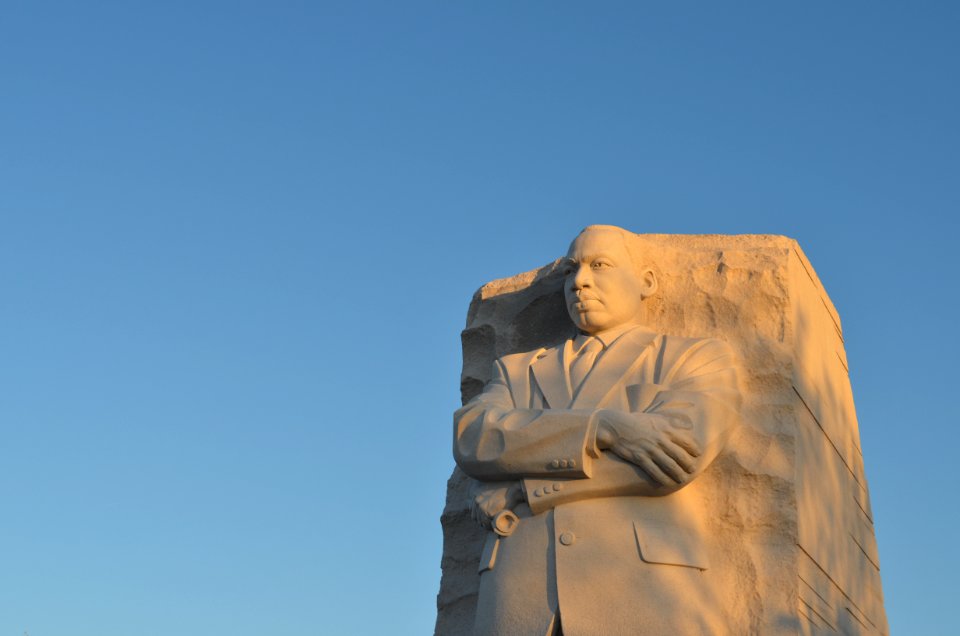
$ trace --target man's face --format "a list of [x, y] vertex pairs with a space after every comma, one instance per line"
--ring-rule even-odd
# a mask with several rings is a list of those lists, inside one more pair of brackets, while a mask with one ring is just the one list
[[639, 276], [621, 235], [615, 231], [599, 229], [585, 231], [573, 242], [567, 255], [567, 273], [564, 287], [567, 310], [574, 324], [585, 333], [594, 334], [636, 321], [640, 311], [645, 285]]

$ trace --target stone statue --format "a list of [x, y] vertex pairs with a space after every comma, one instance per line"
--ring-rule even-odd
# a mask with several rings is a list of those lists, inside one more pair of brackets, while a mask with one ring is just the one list
[[658, 277], [635, 234], [610, 226], [589, 226], [574, 240], [563, 263], [565, 307], [578, 333], [560, 345], [501, 356], [495, 362], [491, 381], [454, 415], [454, 456], [461, 470], [476, 481], [471, 502], [474, 519], [489, 530], [480, 560], [480, 579], [474, 633], [485, 636], [716, 634], [710, 609], [719, 597], [705, 543], [705, 514], [696, 480], [723, 451], [740, 420], [741, 392], [736, 353], [721, 339], [664, 335], [644, 324], [644, 304], [658, 290]]
[[774, 235], [637, 235], [613, 227], [593, 226], [576, 238], [567, 257], [526, 272], [486, 283], [473, 296], [463, 331], [462, 408], [455, 414], [455, 467], [448, 483], [442, 522], [444, 539], [435, 636], [500, 635], [632, 636], [638, 634], [887, 635], [879, 554], [840, 315], [797, 241]]

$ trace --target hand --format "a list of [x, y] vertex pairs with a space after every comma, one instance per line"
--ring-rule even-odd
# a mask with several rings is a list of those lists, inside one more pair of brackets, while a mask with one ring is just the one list
[[492, 519], [501, 511], [511, 509], [524, 500], [522, 488], [519, 482], [505, 483], [501, 482], [497, 484], [482, 484], [473, 492], [477, 492], [471, 503], [471, 516], [478, 524], [487, 529], [491, 529]]
[[609, 450], [621, 458], [642, 468], [653, 480], [662, 485], [669, 486], [685, 483], [687, 479], [696, 469], [696, 458], [703, 452], [689, 431], [673, 426], [665, 419], [609, 409], [601, 410], [597, 434], [597, 446], [603, 450]]

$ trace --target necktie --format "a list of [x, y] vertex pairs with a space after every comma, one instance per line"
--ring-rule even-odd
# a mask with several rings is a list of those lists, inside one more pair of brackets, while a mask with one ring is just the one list
[[571, 389], [576, 392], [592, 368], [599, 354], [603, 349], [603, 343], [597, 338], [591, 336], [581, 348], [571, 365], [570, 369]]

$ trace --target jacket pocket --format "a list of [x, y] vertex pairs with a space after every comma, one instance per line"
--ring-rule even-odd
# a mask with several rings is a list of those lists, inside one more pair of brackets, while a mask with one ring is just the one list
[[641, 559], [647, 563], [682, 566], [706, 570], [709, 566], [702, 540], [696, 533], [686, 528], [652, 522], [634, 522], [634, 530]]

